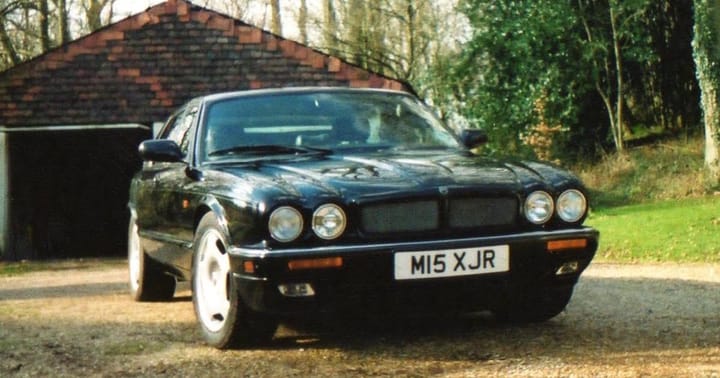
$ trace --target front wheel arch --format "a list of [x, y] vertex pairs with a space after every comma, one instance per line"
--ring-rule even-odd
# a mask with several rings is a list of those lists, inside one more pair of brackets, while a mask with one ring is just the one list
[[205, 215], [209, 213], [214, 214], [216, 220], [225, 237], [229, 243], [233, 243], [228, 228], [228, 221], [224, 207], [215, 196], [207, 195], [201, 199], [199, 205], [196, 209], [193, 218], [193, 229], [195, 233], [197, 233], [200, 223]]

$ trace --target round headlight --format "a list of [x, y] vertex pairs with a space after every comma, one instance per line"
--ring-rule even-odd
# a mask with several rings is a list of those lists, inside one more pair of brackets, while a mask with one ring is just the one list
[[338, 206], [334, 204], [325, 204], [317, 208], [313, 215], [312, 222], [312, 229], [318, 237], [328, 240], [337, 238], [342, 234], [345, 229], [347, 221], [344, 211]]
[[564, 192], [558, 197], [557, 206], [557, 212], [560, 218], [566, 222], [572, 223], [580, 220], [585, 214], [587, 207], [587, 202], [585, 196], [580, 191], [573, 189]]
[[271, 213], [268, 224], [269, 232], [274, 239], [281, 242], [289, 242], [294, 240], [301, 234], [303, 227], [303, 221], [301, 213], [294, 208], [288, 206], [284, 206], [278, 208]]
[[526, 218], [531, 222], [535, 224], [542, 224], [548, 221], [553, 216], [554, 205], [552, 197], [547, 193], [543, 191], [537, 191], [530, 194], [525, 201], [524, 210]]

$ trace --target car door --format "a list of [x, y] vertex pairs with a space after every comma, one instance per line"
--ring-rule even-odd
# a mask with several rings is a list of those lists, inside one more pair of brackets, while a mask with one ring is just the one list
[[184, 157], [181, 162], [145, 162], [136, 185], [137, 194], [136, 207], [140, 235], [146, 242], [146, 252], [154, 258], [172, 265], [183, 270], [189, 269], [191, 262], [189, 252], [193, 238], [192, 221], [189, 206], [189, 197], [184, 188], [192, 181], [186, 173], [189, 162], [191, 141], [196, 127], [199, 105], [197, 100], [189, 103], [169, 118], [157, 139], [171, 139], [179, 145]]

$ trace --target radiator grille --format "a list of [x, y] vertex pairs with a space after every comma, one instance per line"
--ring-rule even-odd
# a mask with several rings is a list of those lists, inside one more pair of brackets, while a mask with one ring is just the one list
[[439, 230], [442, 224], [447, 223], [446, 227], [450, 229], [459, 229], [512, 226], [517, 221], [518, 213], [518, 200], [513, 197], [496, 197], [492, 198], [461, 198], [449, 199], [446, 216], [440, 213], [441, 209], [440, 201], [432, 200], [426, 200], [396, 203], [390, 203], [366, 205], [361, 210], [361, 222], [363, 230], [370, 233], [387, 233], [432, 231]]
[[517, 207], [517, 200], [514, 198], [468, 198], [464, 199], [454, 199], [450, 201], [448, 222], [451, 228], [490, 227], [511, 225], [515, 223], [518, 212]]
[[439, 226], [439, 206], [437, 201], [417, 201], [413, 202], [391, 204], [373, 205], [367, 206], [362, 209], [362, 224], [365, 231], [375, 233], [406, 232], [436, 230]]

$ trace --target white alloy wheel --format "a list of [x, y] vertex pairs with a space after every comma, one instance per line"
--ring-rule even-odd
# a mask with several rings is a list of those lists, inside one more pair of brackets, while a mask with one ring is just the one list
[[128, 231], [128, 273], [129, 289], [131, 297], [136, 301], [167, 301], [172, 299], [174, 295], [176, 284], [175, 277], [168, 275], [162, 265], [148, 257], [143, 249], [139, 233], [139, 229], [134, 216], [131, 216]]
[[253, 345], [271, 340], [278, 325], [277, 320], [270, 315], [254, 311], [245, 304], [238, 290], [238, 283], [232, 276], [230, 257], [227, 251], [228, 242], [214, 213], [209, 212], [201, 218], [195, 233], [192, 279], [193, 301], [196, 316], [202, 336], [209, 345], [222, 349]]
[[229, 257], [224, 248], [221, 236], [217, 230], [210, 228], [204, 233], [199, 241], [194, 278], [194, 295], [196, 296], [197, 314], [203, 325], [211, 332], [219, 332], [224, 326], [229, 314], [231, 306], [229, 285], [230, 281], [230, 262]]
[[137, 225], [133, 219], [131, 221], [128, 239], [128, 258], [129, 282], [131, 293], [136, 293], [139, 289], [141, 277], [141, 251], [140, 242]]

